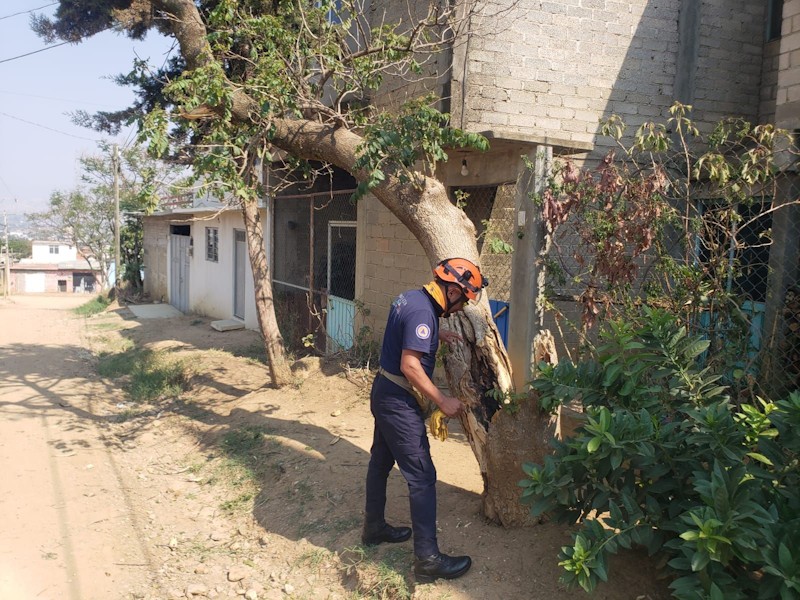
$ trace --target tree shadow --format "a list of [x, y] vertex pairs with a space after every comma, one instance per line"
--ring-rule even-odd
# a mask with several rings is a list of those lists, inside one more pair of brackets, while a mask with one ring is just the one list
[[[201, 436], [200, 443], [206, 455], [212, 456], [221, 451], [228, 458], [252, 470], [256, 479], [258, 491], [253, 501], [253, 516], [264, 530], [294, 541], [304, 540], [317, 547], [339, 555], [347, 563], [377, 567], [387, 564], [403, 577], [409, 590], [414, 590], [415, 584], [411, 569], [413, 554], [411, 541], [397, 546], [384, 545], [373, 548], [362, 548], [360, 537], [363, 516], [364, 486], [369, 453], [346, 439], [347, 430], [337, 432], [301, 421], [302, 412], [297, 419], [287, 420], [271, 416], [280, 409], [276, 405], [267, 405], [256, 411], [235, 407], [227, 417], [193, 403], [180, 401], [175, 409], [192, 419], [213, 426], [213, 431]], [[451, 515], [470, 514], [478, 520], [480, 495], [439, 481], [438, 486], [440, 523]], [[396, 468], [390, 477], [387, 493], [387, 519], [396, 525], [410, 526], [407, 486]], [[341, 584], [352, 591], [358, 591], [359, 568], [341, 571]]]
[[[362, 552], [360, 541], [368, 452], [353, 441], [371, 434], [341, 422], [325, 427], [306, 422], [317, 414], [314, 410], [296, 411], [288, 418], [278, 418], [278, 411], [299, 398], [302, 390], [259, 390], [257, 385], [248, 390], [240, 385], [224, 389], [229, 402], [210, 392], [205, 404], [190, 393], [155, 404], [151, 410], [181, 416], [187, 434], [195, 436], [202, 452], [210, 458], [222, 456], [250, 470], [255, 481], [252, 515], [263, 530], [293, 541], [305, 540], [316, 547], [338, 555], [345, 564], [359, 563], [357, 568], [339, 572], [342, 587], [355, 592], [364, 590], [364, 577], [389, 566], [402, 576], [407, 590], [417, 589], [411, 571], [412, 543], [379, 546]], [[568, 542], [568, 530], [552, 524], [528, 530], [503, 530], [486, 524], [480, 515], [480, 495], [451, 483], [446, 474], [448, 464], [441, 464], [438, 490], [438, 513], [443, 552], [469, 554], [475, 559], [473, 573], [453, 584], [464, 597], [484, 598], [491, 589], [500, 597], [515, 597], [526, 589], [525, 581], [509, 580], [509, 574], [535, 573], [544, 597], [568, 599], [574, 595], [556, 583], [560, 572], [554, 559], [560, 546]], [[93, 357], [77, 345], [54, 347], [19, 344], [0, 348], [0, 409], [12, 418], [14, 409], [33, 413], [67, 411], [75, 417], [70, 427], [87, 429], [94, 423], [114, 422], [119, 415], [105, 413], [109, 406], [96, 405], [79, 389], [71, 390], [57, 384], [69, 379], [84, 381], [105, 398], [118, 397], [119, 389], [112, 383], [86, 374]], [[395, 469], [389, 479], [387, 517], [394, 525], [409, 525], [408, 490], [402, 477]], [[123, 436], [108, 436], [102, 443], [114, 445], [128, 444], [150, 429], [151, 418], [132, 418]], [[151, 322], [146, 333], [132, 329], [119, 332], [137, 343], [157, 341], [164, 329]], [[2, 398], [3, 390], [13, 385], [27, 385], [32, 397], [12, 404]], [[180, 350], [204, 350], [189, 333], [170, 327], [169, 335], [181, 341]], [[467, 444], [456, 422], [452, 422], [450, 444]], [[357, 417], [358, 428], [373, 426], [365, 413]], [[185, 317], [179, 322], [189, 328], [194, 317]], [[244, 392], [257, 395], [245, 400]]]

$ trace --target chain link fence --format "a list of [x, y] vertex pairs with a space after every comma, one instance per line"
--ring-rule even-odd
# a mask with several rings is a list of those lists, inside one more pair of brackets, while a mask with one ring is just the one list
[[356, 241], [356, 206], [351, 200], [353, 190], [275, 197], [274, 202], [274, 269], [273, 278], [276, 315], [287, 347], [296, 351], [312, 345], [326, 354], [349, 348], [354, 344], [352, 323], [356, 313], [355, 295]]
[[451, 200], [462, 208], [476, 228], [482, 272], [490, 282], [487, 290], [494, 319], [504, 343], [508, 343], [508, 333], [512, 271], [512, 256], [513, 236], [515, 232], [515, 183], [496, 186], [450, 188]]
[[[676, 313], [691, 332], [709, 341], [709, 349], [699, 358], [709, 364], [724, 365], [726, 382], [754, 392], [781, 394], [800, 388], [800, 210], [791, 202], [780, 204], [772, 196], [762, 195], [735, 204], [713, 200], [697, 200], [693, 205], [678, 207], [681, 222], [686, 223], [686, 230], [668, 229], [647, 253], [637, 256], [619, 240], [601, 247], [586, 232], [592, 217], [583, 214], [579, 223], [575, 217], [554, 232], [548, 256], [548, 325], [556, 324], [559, 345], [572, 360], [580, 356], [583, 346], [596, 342], [596, 324], [605, 318], [624, 315], [626, 309], [646, 304]], [[608, 261], [617, 250], [626, 255], [627, 264], [637, 272], [631, 283], [616, 287], [597, 275], [599, 262]]]

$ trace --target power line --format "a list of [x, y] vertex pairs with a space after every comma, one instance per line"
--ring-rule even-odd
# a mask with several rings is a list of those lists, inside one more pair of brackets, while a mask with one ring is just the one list
[[28, 124], [42, 128], [63, 135], [86, 141], [94, 142], [98, 142], [98, 139], [92, 139], [83, 137], [68, 133], [43, 125], [14, 116], [1, 111], [0, 110], [0, 115]]
[[72, 104], [89, 105], [102, 107], [113, 108], [113, 106], [108, 104], [104, 104], [86, 101], [84, 100], [78, 100], [54, 97], [39, 95], [22, 93], [0, 89], [0, 94], [6, 94], [16, 96], [41, 99], [60, 102], [64, 102]]
[[4, 63], [28, 56], [48, 50], [70, 43], [71, 42], [66, 41], [60, 43], [49, 46], [30, 52], [16, 56], [0, 60], [0, 63]]
[[59, 4], [59, 2], [54, 2], [35, 8], [7, 15], [0, 18], [2, 20], [28, 13], [45, 8]]

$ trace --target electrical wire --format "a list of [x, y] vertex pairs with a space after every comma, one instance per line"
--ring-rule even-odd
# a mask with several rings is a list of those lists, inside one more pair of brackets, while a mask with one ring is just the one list
[[0, 115], [25, 123], [31, 125], [45, 129], [63, 135], [86, 141], [97, 142], [101, 140], [83, 137], [68, 133], [43, 125], [14, 116], [1, 111], [0, 110]]
[[38, 10], [59, 4], [59, 2], [51, 2], [51, 3], [35, 8], [7, 15], [0, 18], [0, 20], [4, 20], [13, 17], [29, 13]]
[[40, 99], [68, 103], [75, 105], [89, 105], [109, 108], [113, 108], [113, 106], [108, 104], [104, 104], [86, 101], [39, 95], [22, 93], [1, 89], [0, 90], [0, 94], [6, 94], [16, 96]]
[[60, 43], [49, 46], [30, 52], [12, 57], [0, 60], [0, 63], [10, 62], [11, 61], [28, 56], [48, 50], [67, 44], [72, 42], [65, 41]]

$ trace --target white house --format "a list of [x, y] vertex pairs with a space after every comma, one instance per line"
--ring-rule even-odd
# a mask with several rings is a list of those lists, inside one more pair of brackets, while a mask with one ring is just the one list
[[32, 245], [32, 256], [11, 265], [11, 293], [46, 293], [51, 292], [74, 293], [90, 293], [97, 290], [100, 270], [94, 258], [81, 252], [74, 246], [65, 242], [50, 240], [33, 240]]

